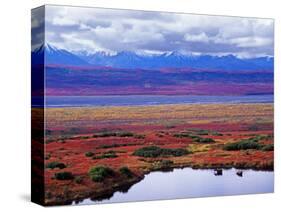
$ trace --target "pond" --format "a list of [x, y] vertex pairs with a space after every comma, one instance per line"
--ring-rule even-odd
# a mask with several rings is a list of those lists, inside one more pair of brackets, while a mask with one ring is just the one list
[[151, 200], [158, 200], [184, 198], [205, 197], [213, 196], [232, 195], [267, 193], [274, 192], [274, 172], [249, 170], [225, 169], [220, 173], [210, 169], [202, 170], [195, 170], [191, 168], [185, 168], [181, 169], [175, 169], [169, 172], [164, 172], [158, 171], [147, 174], [143, 180], [137, 183], [124, 192], [117, 191], [110, 198], [99, 200], [86, 199], [78, 203], [72, 203], [76, 204], [111, 203], [118, 202], [140, 201]]
[[[115, 96], [46, 96], [46, 107], [91, 107], [114, 106], [141, 106], [171, 104], [215, 104], [219, 103], [228, 104], [251, 103], [273, 103], [273, 95], [256, 95], [234, 96], [214, 96], [178, 95], [128, 95], [120, 96]], [[36, 106], [40, 105], [40, 98], [33, 97], [32, 105]]]

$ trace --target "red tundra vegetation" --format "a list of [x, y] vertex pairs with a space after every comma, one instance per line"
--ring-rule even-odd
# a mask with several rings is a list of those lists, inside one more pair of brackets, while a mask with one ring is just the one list
[[[178, 167], [191, 167], [196, 169], [217, 168], [230, 168], [268, 170], [273, 170], [274, 145], [273, 140], [273, 104], [196, 104], [192, 105], [170, 105], [118, 107], [74, 108], [47, 108], [45, 116], [45, 153], [44, 157], [45, 175], [45, 196], [44, 200], [46, 205], [67, 204], [87, 198], [97, 199], [110, 196], [117, 190], [125, 190], [142, 179], [146, 173], [156, 170], [172, 169]], [[32, 109], [34, 114], [40, 113], [40, 109]], [[33, 141], [34, 144], [43, 145]]]

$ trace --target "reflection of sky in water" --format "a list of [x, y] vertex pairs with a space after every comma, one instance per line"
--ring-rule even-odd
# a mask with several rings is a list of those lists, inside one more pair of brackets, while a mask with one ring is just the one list
[[[236, 176], [236, 169], [224, 170], [222, 176], [215, 176], [212, 170], [193, 170], [189, 167], [184, 169], [176, 169], [171, 172], [153, 172], [145, 176], [143, 180], [131, 187], [127, 193], [117, 192], [108, 200], [99, 201], [98, 203], [123, 202], [130, 201], [154, 200], [161, 199], [168, 199], [212, 196], [227, 195], [252, 194], [259, 193], [268, 193], [274, 191], [274, 172], [257, 171], [249, 170], [243, 171], [243, 177]], [[96, 203], [86, 198], [81, 204], [89, 204]]]

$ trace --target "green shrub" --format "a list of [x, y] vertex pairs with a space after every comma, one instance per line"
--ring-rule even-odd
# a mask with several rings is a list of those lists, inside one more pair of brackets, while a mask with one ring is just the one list
[[80, 184], [82, 183], [83, 178], [80, 176], [76, 176], [74, 179], [75, 183]]
[[148, 147], [144, 147], [137, 150], [132, 154], [136, 156], [147, 157], [157, 157], [161, 155], [161, 148], [156, 146], [146, 146]]
[[66, 168], [66, 165], [63, 163], [55, 161], [51, 162], [46, 165], [46, 168], [48, 168], [52, 169], [57, 168], [61, 169]]
[[131, 178], [133, 175], [132, 171], [127, 167], [125, 165], [123, 168], [122, 166], [119, 170], [121, 174], [127, 176], [125, 177]]
[[59, 173], [55, 173], [54, 177], [56, 178], [54, 179], [61, 180], [69, 180], [74, 178], [74, 177], [71, 172], [57, 172]]
[[91, 157], [95, 154], [92, 152], [86, 152], [85, 155], [87, 157]]
[[[175, 134], [174, 133], [174, 137], [183, 138], [191, 138], [194, 142], [201, 143], [214, 143], [215, 141], [211, 138], [203, 138], [197, 135], [195, 135], [189, 132], [183, 132]], [[206, 133], [206, 131], [199, 131], [202, 133], [199, 135], [205, 135]]]
[[123, 143], [121, 144], [107, 144], [101, 145], [97, 148], [107, 149], [108, 148], [115, 148], [120, 147], [131, 146], [140, 145], [140, 143]]
[[213, 130], [211, 134], [215, 136], [223, 136], [223, 134], [215, 131], [214, 132]]
[[118, 132], [117, 135], [119, 137], [133, 137], [134, 135], [134, 133], [130, 132]]
[[214, 143], [215, 141], [211, 138], [204, 138], [200, 137], [197, 137], [193, 138], [193, 141], [199, 143], [205, 143], [203, 144], [208, 143]]
[[105, 149], [110, 148], [114, 148], [124, 146], [123, 144], [103, 144], [105, 145], [101, 145], [97, 148], [101, 148]]
[[189, 132], [180, 132], [182, 133], [178, 133], [174, 134], [174, 137], [181, 138], [187, 138], [185, 137], [189, 138], [192, 138], [192, 134]]
[[199, 130], [195, 133], [198, 135], [208, 135], [209, 134], [209, 130]]
[[250, 149], [261, 149], [262, 147], [263, 146], [255, 141], [244, 140], [237, 142], [233, 143], [229, 143], [224, 145], [223, 149], [229, 151], [245, 150]]
[[135, 134], [131, 132], [123, 131], [116, 131], [118, 132], [110, 131], [104, 131], [106, 132], [95, 133], [92, 137], [96, 138], [101, 137], [131, 137], [135, 136]]
[[274, 145], [272, 144], [268, 144], [270, 145], [266, 145], [261, 148], [262, 151], [274, 151]]
[[117, 152], [111, 151], [107, 151], [109, 152], [106, 152], [101, 155], [95, 156], [91, 158], [93, 159], [97, 159], [110, 158], [114, 158], [118, 157], [116, 153]]
[[225, 150], [231, 151], [232, 149], [233, 151], [238, 150], [255, 149], [265, 151], [273, 151], [274, 148], [273, 145], [265, 145], [258, 143], [259, 141], [264, 140], [272, 139], [272, 135], [257, 135], [257, 136], [246, 139], [242, 139], [241, 141], [233, 143], [225, 144], [223, 148]]
[[161, 148], [157, 146], [148, 146], [136, 150], [133, 154], [133, 155], [137, 156], [146, 157], [150, 157], [173, 156], [177, 157], [185, 155], [189, 153], [190, 152], [185, 149], [181, 149], [179, 148], [173, 149], [165, 148]]
[[213, 130], [196, 129], [190, 129], [185, 132], [187, 132], [191, 133], [189, 134], [200, 135], [210, 135], [220, 136], [224, 135], [218, 132]]
[[134, 135], [134, 138], [140, 139], [144, 139], [145, 137], [145, 135], [137, 134], [138, 135]]
[[97, 167], [92, 167], [89, 171], [89, 175], [92, 181], [96, 182], [100, 182], [104, 181], [105, 178], [110, 177], [114, 175], [114, 171], [110, 168], [105, 166], [95, 166]]
[[103, 137], [109, 137], [116, 136], [116, 132], [100, 132], [102, 133], [97, 133], [93, 135], [94, 138]]

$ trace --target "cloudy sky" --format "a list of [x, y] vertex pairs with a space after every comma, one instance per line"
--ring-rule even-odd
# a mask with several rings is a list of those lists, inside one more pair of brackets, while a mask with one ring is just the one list
[[[120, 10], [89, 8], [46, 6], [45, 16], [46, 18], [45, 27], [46, 31], [45, 38], [46, 42], [60, 48], [66, 49], [72, 51], [86, 51], [90, 52], [103, 51], [113, 54], [122, 51], [133, 51], [142, 54], [160, 54], [158, 53], [177, 51], [186, 54], [200, 54], [223, 55], [232, 54], [241, 57], [273, 56], [274, 24], [273, 20], [269, 19], [244, 18], [234, 17], [213, 16], [169, 13], [150, 12], [127, 10]], [[36, 20], [37, 15], [43, 14], [38, 10], [32, 23], [33, 30], [41, 31], [43, 22]], [[38, 43], [35, 37], [33, 41], [34, 46]]]

